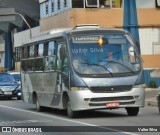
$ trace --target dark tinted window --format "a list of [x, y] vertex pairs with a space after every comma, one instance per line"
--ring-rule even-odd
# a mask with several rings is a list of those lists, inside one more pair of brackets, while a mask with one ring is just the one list
[[13, 78], [17, 81], [21, 80], [20, 79], [20, 74], [12, 74]]
[[0, 74], [0, 82], [8, 82], [15, 81], [13, 77], [11, 75], [7, 74]]

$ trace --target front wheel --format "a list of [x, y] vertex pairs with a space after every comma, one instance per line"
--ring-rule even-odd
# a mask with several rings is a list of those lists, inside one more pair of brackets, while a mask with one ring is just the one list
[[17, 100], [21, 100], [21, 97], [19, 96], [18, 95]]
[[78, 112], [72, 110], [71, 103], [68, 99], [67, 106], [67, 116], [70, 118], [75, 118], [76, 117]]
[[139, 112], [139, 107], [128, 107], [127, 109], [126, 107], [127, 114], [130, 116], [137, 116]]

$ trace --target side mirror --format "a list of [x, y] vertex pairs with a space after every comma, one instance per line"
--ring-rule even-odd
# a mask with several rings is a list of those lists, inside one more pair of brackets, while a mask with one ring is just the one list
[[137, 48], [139, 52], [140, 53], [141, 53], [140, 48], [140, 43], [134, 38], [133, 38]]

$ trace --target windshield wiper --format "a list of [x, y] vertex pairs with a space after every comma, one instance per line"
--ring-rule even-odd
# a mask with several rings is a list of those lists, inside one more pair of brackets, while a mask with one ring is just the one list
[[123, 63], [115, 60], [106, 60], [104, 61], [115, 63], [117, 63], [125, 67], [131, 71], [131, 72], [135, 74], [136, 72], [132, 69]]
[[94, 63], [83, 62], [79, 62], [82, 64], [93, 65], [101, 67], [108, 71], [111, 76], [113, 77], [113, 73], [106, 67], [105, 66]]

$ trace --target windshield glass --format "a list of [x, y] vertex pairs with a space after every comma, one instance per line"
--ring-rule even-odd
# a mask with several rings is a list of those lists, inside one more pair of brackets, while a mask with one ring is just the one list
[[12, 75], [16, 81], [20, 81], [20, 74], [12, 74]]
[[11, 75], [5, 74], [0, 74], [0, 82], [11, 82], [15, 81], [13, 77]]
[[112, 76], [116, 74], [130, 73], [133, 74], [139, 71], [141, 67], [140, 60], [140, 58], [137, 52], [137, 50], [131, 39], [128, 35], [118, 34], [87, 34], [83, 35], [77, 35], [70, 37], [69, 41], [70, 41], [71, 54], [74, 70], [80, 74], [108, 74]]

